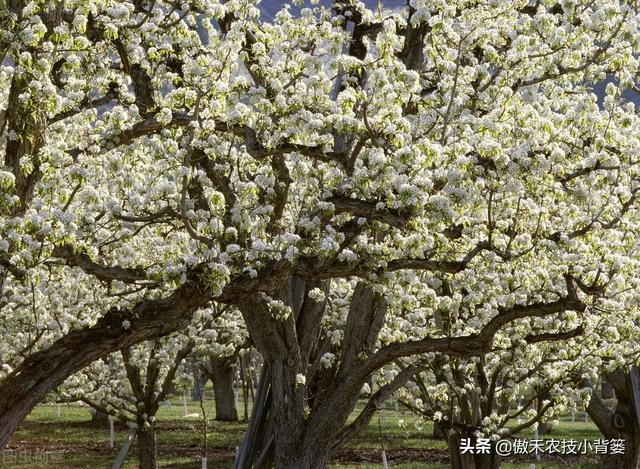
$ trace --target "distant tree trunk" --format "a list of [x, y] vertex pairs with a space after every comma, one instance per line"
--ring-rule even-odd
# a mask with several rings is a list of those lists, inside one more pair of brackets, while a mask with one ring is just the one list
[[100, 425], [107, 425], [109, 420], [109, 415], [103, 412], [96, 410], [92, 409], [91, 412], [92, 416], [91, 421], [93, 424]]
[[156, 438], [155, 423], [150, 426], [145, 426], [142, 422], [138, 422], [138, 430], [137, 434], [138, 446], [138, 456], [140, 469], [157, 469], [157, 453]]
[[211, 377], [213, 382], [216, 413], [215, 420], [222, 421], [237, 421], [238, 417], [236, 399], [233, 386], [235, 371], [235, 357], [211, 357], [212, 373]]
[[549, 422], [540, 422], [538, 428], [538, 432], [539, 436], [542, 436], [550, 434], [553, 428], [553, 423]]
[[438, 439], [447, 439], [445, 427], [444, 429], [443, 426], [440, 421], [434, 421], [433, 428], [433, 435], [432, 433], [433, 438]]
[[194, 368], [193, 375], [194, 383], [192, 393], [192, 400], [199, 402], [204, 396], [204, 392], [205, 388], [206, 380], [201, 371], [195, 368]]

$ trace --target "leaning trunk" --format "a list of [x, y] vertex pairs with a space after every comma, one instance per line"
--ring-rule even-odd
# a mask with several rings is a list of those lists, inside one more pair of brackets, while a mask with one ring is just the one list
[[217, 358], [211, 358], [212, 370], [212, 378], [214, 386], [215, 410], [216, 408], [215, 420], [222, 421], [237, 421], [238, 419], [236, 396], [233, 387], [235, 371], [235, 359], [227, 357]]
[[157, 455], [156, 438], [155, 425], [145, 426], [142, 422], [138, 422], [138, 429], [137, 437], [138, 445], [138, 456], [140, 469], [157, 469]]
[[113, 332], [104, 327], [97, 326], [91, 329], [80, 331], [75, 331], [60, 339], [47, 349], [35, 354], [26, 361], [17, 372], [7, 377], [0, 382], [0, 449], [5, 447], [15, 429], [39, 402], [45, 397], [48, 392], [61, 384], [66, 378], [88, 365], [95, 360], [120, 348], [125, 344], [120, 337], [113, 337]]

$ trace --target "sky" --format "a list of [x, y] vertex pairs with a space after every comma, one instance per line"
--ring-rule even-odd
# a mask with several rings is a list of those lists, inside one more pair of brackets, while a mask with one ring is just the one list
[[[271, 19], [282, 7], [286, 3], [293, 5], [293, 1], [263, 0], [260, 5], [265, 20]], [[402, 7], [407, 5], [407, 0], [362, 0], [365, 5], [371, 9], [375, 9], [380, 2], [384, 8], [393, 8]], [[627, 90], [623, 95], [623, 99], [634, 102], [636, 106], [640, 106], [640, 95]], [[604, 89], [607, 82], [612, 80], [606, 80], [595, 87], [595, 92], [598, 97], [599, 104], [601, 105], [605, 94]], [[321, 0], [317, 3], [320, 5], [330, 6], [333, 2], [332, 0]], [[310, 0], [306, 0], [303, 7], [307, 7], [311, 6]], [[293, 6], [291, 8], [292, 13], [300, 9]]]
[[[260, 6], [266, 18], [272, 17], [281, 9], [283, 4], [287, 3], [293, 5], [292, 1], [262, 0]], [[390, 8], [394, 8], [404, 6], [407, 4], [407, 0], [382, 0], [380, 3], [385, 7]], [[376, 8], [378, 4], [378, 0], [363, 0], [363, 2], [368, 8], [372, 9]], [[329, 6], [333, 3], [332, 0], [321, 0], [317, 4], [322, 5]], [[307, 0], [304, 6], [308, 7], [311, 6], [310, 2]], [[292, 11], [294, 11], [298, 8], [292, 7]]]

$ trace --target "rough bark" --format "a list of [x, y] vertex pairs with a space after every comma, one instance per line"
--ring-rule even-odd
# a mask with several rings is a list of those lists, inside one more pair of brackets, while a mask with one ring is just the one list
[[359, 284], [354, 292], [345, 330], [345, 339], [340, 366], [329, 388], [323, 391], [307, 418], [305, 418], [305, 386], [297, 383], [297, 376], [308, 371], [312, 378], [310, 363], [320, 330], [323, 308], [308, 299], [308, 291], [316, 286], [291, 282], [282, 287], [282, 296], [292, 308], [294, 315], [277, 322], [270, 320], [270, 312], [267, 305], [257, 297], [249, 298], [241, 309], [256, 345], [262, 354], [269, 370], [272, 401], [269, 411], [273, 418], [275, 467], [282, 468], [324, 468], [333, 448], [332, 443], [344, 425], [357, 401], [364, 378], [353, 373], [353, 368], [359, 366], [360, 355], [370, 353], [373, 348], [383, 322], [386, 306], [384, 299], [363, 283]]
[[633, 385], [630, 372], [619, 369], [613, 372], [605, 374], [603, 378], [609, 382], [614, 390], [617, 398], [617, 403], [614, 409], [610, 409], [597, 393], [593, 391], [587, 410], [588, 414], [606, 439], [625, 439], [625, 452], [621, 455], [615, 455], [607, 454], [602, 457], [599, 467], [606, 469], [640, 469], [640, 424], [634, 404], [633, 391]]
[[[275, 468], [323, 467], [325, 460], [321, 453], [327, 453], [327, 447], [314, 447], [304, 442], [305, 431], [308, 427], [304, 416], [305, 386], [297, 383], [297, 376], [304, 373], [308, 365], [308, 360], [302, 358], [309, 356], [320, 331], [319, 323], [322, 315], [322, 309], [318, 310], [308, 298], [308, 292], [315, 284], [308, 285], [299, 279], [294, 279], [280, 286], [280, 297], [292, 308], [293, 314], [279, 321], [273, 321], [268, 305], [259, 296], [248, 297], [240, 308], [257, 347], [265, 361], [258, 397], [262, 396], [259, 409], [255, 407], [242, 449], [243, 453], [234, 467], [242, 468], [255, 467], [271, 467], [263, 464], [273, 454]], [[259, 428], [270, 431], [271, 438], [266, 438]], [[257, 459], [257, 464], [252, 466], [251, 459]]]
[[138, 457], [140, 469], [157, 469], [157, 455], [156, 434], [155, 425], [145, 426], [140, 421], [138, 424], [137, 440], [138, 444]]
[[211, 357], [212, 372], [211, 377], [213, 383], [215, 406], [215, 420], [222, 421], [238, 421], [237, 403], [233, 385], [235, 372], [235, 357]]
[[461, 438], [471, 438], [471, 446], [475, 447], [476, 440], [472, 433], [465, 436], [454, 429], [450, 428], [447, 433], [447, 441], [452, 469], [497, 469], [499, 466], [499, 462], [493, 449], [489, 454], [473, 454], [469, 452], [462, 454], [461, 449]]
[[450, 462], [452, 469], [477, 469], [473, 456], [469, 453], [461, 453], [461, 437], [455, 430], [451, 429], [447, 433], [447, 441], [450, 458]]
[[601, 393], [601, 397], [604, 399], [610, 399], [615, 398], [615, 394], [614, 390], [612, 386], [607, 380], [603, 378], [602, 380]]

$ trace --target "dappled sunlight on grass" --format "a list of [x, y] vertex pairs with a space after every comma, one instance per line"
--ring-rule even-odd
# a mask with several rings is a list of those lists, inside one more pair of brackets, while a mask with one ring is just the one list
[[[32, 412], [14, 435], [8, 450], [0, 459], [1, 467], [9, 469], [78, 469], [90, 467], [111, 467], [128, 430], [124, 424], [116, 425], [116, 448], [109, 448], [109, 425], [92, 423], [89, 408], [76, 405], [61, 405], [59, 417], [57, 405], [40, 405]], [[337, 454], [329, 469], [378, 469], [382, 467], [382, 447], [387, 451], [390, 467], [397, 469], [443, 469], [449, 467], [445, 441], [432, 438], [433, 428], [431, 422], [416, 428], [414, 417], [397, 410], [390, 403], [381, 414], [374, 417], [371, 422], [349, 446]], [[185, 408], [182, 396], [171, 400], [171, 407], [163, 406], [158, 413], [158, 453], [160, 467], [180, 469], [200, 468], [202, 441], [202, 425], [200, 403], [188, 400]], [[208, 469], [227, 469], [231, 467], [236, 449], [242, 439], [245, 423], [210, 422], [208, 437]], [[584, 421], [584, 414], [579, 414], [574, 422], [565, 417], [547, 438], [582, 440], [600, 438], [600, 434], [593, 423]], [[536, 469], [560, 467], [596, 468], [592, 464], [566, 465], [542, 461], [536, 464]], [[137, 468], [135, 443], [123, 467], [129, 469]], [[530, 469], [530, 462], [520, 462], [500, 466], [506, 469]], [[209, 418], [214, 415], [213, 401], [207, 399], [204, 410]], [[520, 438], [533, 438], [532, 432], [521, 432]], [[354, 414], [363, 408], [364, 402], [359, 402]], [[243, 415], [241, 407], [238, 412]]]

